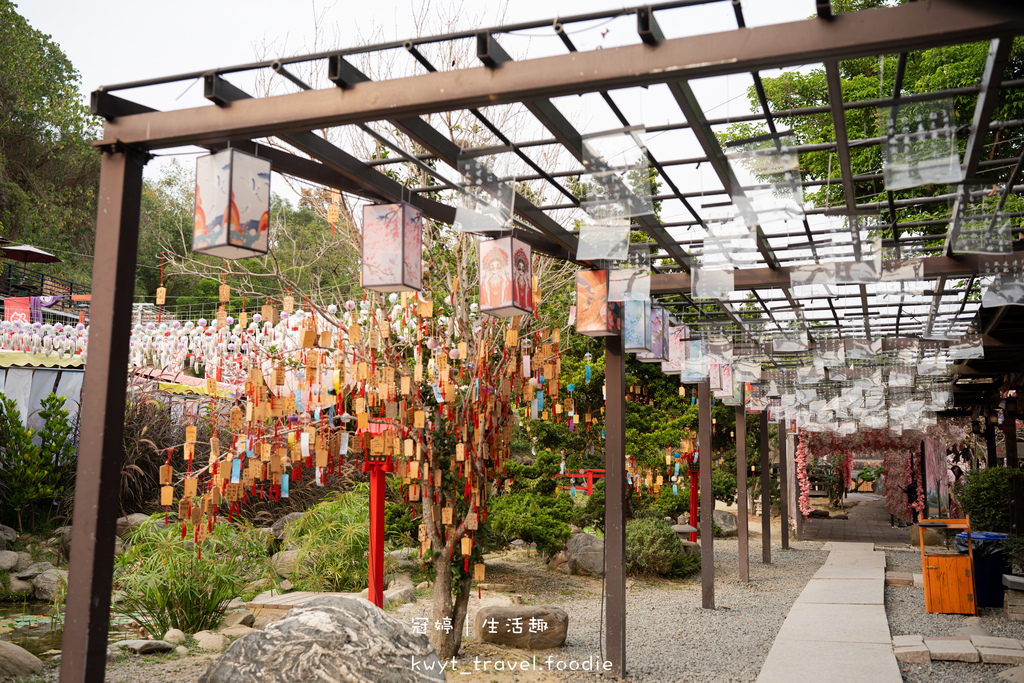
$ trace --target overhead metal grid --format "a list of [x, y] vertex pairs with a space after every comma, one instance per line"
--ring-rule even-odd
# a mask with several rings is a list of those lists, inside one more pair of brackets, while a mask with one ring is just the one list
[[[956, 248], [968, 205], [984, 193], [1001, 197], [1000, 216], [1017, 233], [1024, 211], [1004, 210], [1008, 199], [1023, 191], [1021, 135], [1024, 119], [993, 120], [998, 98], [1024, 86], [1019, 67], [1007, 74], [1014, 37], [1024, 32], [1021, 12], [953, 0], [934, 0], [835, 16], [826, 0], [817, 0], [818, 17], [748, 29], [737, 0], [681, 0], [647, 6], [343, 49], [103, 87], [93, 93], [92, 110], [107, 120], [99, 146], [105, 151], [103, 211], [99, 233], [112, 235], [106, 264], [97, 242], [97, 286], [110, 288], [95, 301], [114, 309], [115, 290], [128, 280], [118, 252], [135, 253], [123, 229], [103, 233], [106, 220], [130, 226], [139, 207], [125, 198], [147, 153], [186, 144], [215, 150], [228, 144], [269, 157], [276, 171], [373, 201], [410, 201], [430, 218], [447, 223], [454, 221], [460, 157], [492, 157], [500, 182], [528, 183], [534, 202], [518, 191], [514, 201], [518, 235], [551, 257], [576, 261], [579, 235], [573, 226], [583, 214], [575, 187], [588, 171], [583, 143], [589, 134], [645, 126], [647, 160], [660, 186], [648, 199], [660, 203], [662, 221], [651, 213], [633, 217], [633, 228], [649, 239], [655, 268], [651, 292], [701, 333], [733, 339], [763, 353], [764, 371], [784, 380], [809, 357], [809, 351], [779, 353], [779, 343], [796, 337], [810, 344], [885, 340], [880, 357], [895, 360], [907, 339], [917, 343], [917, 362], [928, 362], [967, 333], [981, 334], [986, 357], [959, 364], [937, 376], [917, 377], [917, 390], [953, 384], [957, 410], [989, 403], [1006, 376], [1023, 371], [1017, 307], [981, 308], [980, 295], [1021, 244], [1013, 240], [1010, 253], [962, 254]], [[722, 142], [727, 127], [753, 124], [754, 136], [742, 141], [778, 154], [828, 153], [828, 176], [792, 182], [804, 208], [789, 220], [747, 220], [751, 245], [733, 271], [735, 293], [701, 300], [692, 294], [693, 272], [706, 264], [714, 226], [780, 188], [736, 164], [735, 144]], [[920, 185], [898, 196], [886, 186], [882, 164], [856, 168], [855, 154], [891, 144], [891, 131], [849, 128], [849, 116], [867, 110], [895, 116], [900, 106], [975, 97], [971, 121], [955, 121], [962, 182]], [[987, 62], [975, 85], [918, 92], [906, 91], [907, 62], [921, 49], [988, 42]], [[893, 297], [873, 281], [794, 288], [792, 276], [801, 267], [855, 262], [867, 258], [878, 244], [883, 265], [918, 263], [919, 276], [910, 290]], [[826, 93], [818, 105], [773, 111], [764, 87], [765, 71], [822, 68]], [[750, 80], [757, 110], [741, 116], [709, 118], [693, 88], [702, 80], [739, 74]], [[872, 99], [850, 100], [843, 91], [842, 68], [848, 59], [895, 57], [896, 71], [892, 90]], [[210, 105], [160, 113], [125, 98], [125, 92], [201, 79]], [[737, 26], [680, 38], [663, 30], [672, 17], [701, 4], [726, 8]], [[633, 24], [633, 42], [603, 50], [577, 51], [573, 32], [599, 21]], [[363, 159], [317, 132], [324, 129], [353, 130], [395, 153], [387, 159]], [[626, 100], [638, 86], [667, 95], [673, 107], [660, 110], [656, 126], [627, 114]], [[273, 72], [298, 91], [254, 98], [228, 79], [261, 71]], [[449, 138], [434, 125], [435, 114], [463, 114], [483, 129], [483, 144]], [[413, 74], [374, 82], [357, 65], [388, 55]], [[545, 44], [548, 56], [514, 60], [510, 46], [542, 34], [558, 39]], [[108, 383], [94, 387], [86, 405], [114, 405], [121, 386], [112, 363]], [[397, 182], [383, 172], [396, 164], [429, 172], [436, 182]], [[480, 64], [454, 70], [431, 55], [440, 51], [471, 55]], [[91, 358], [114, 357], [124, 349], [94, 333]], [[295, 73], [311, 66], [325, 71], [332, 84], [313, 88]], [[801, 121], [814, 121], [833, 136], [805, 141], [795, 131]], [[586, 96], [586, 118], [566, 105], [564, 97]], [[83, 441], [105, 442], [102, 418], [91, 435], [83, 427]], [[499, 124], [509, 108], [519, 122], [514, 131]], [[802, 194], [818, 190], [825, 205], [812, 205]], [[836, 392], [850, 380], [834, 379]]]

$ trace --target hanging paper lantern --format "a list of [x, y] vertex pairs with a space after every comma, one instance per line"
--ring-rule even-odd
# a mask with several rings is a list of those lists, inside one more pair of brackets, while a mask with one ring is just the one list
[[622, 302], [609, 302], [608, 297], [608, 270], [582, 270], [577, 272], [576, 279], [577, 332], [584, 335], [597, 337], [619, 335], [622, 329]]
[[195, 205], [192, 250], [225, 259], [239, 259], [265, 254], [268, 250], [268, 234], [271, 161], [234, 149], [227, 149], [197, 159]]
[[631, 301], [624, 301], [625, 316], [623, 328], [624, 348], [626, 352], [638, 353], [649, 352], [652, 346], [652, 309], [650, 301]]
[[366, 205], [363, 211], [362, 288], [382, 292], [417, 291], [422, 290], [422, 212], [412, 206], [405, 203]]
[[669, 326], [668, 311], [661, 306], [653, 305], [650, 312], [651, 326], [651, 344], [649, 353], [637, 353], [637, 360], [647, 363], [663, 362], [669, 360], [668, 330]]
[[479, 249], [480, 296], [480, 311], [496, 317], [508, 317], [532, 313], [533, 307], [531, 247], [511, 236], [480, 242]]

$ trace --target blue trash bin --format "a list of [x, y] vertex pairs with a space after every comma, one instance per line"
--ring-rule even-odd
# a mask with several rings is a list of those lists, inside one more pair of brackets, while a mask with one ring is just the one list
[[[1002, 575], [1008, 573], [1007, 558], [1003, 543], [1008, 537], [1007, 533], [983, 532], [971, 532], [971, 543], [973, 549], [976, 600], [979, 607], [1003, 608], [1005, 586], [1002, 581]], [[963, 532], [956, 535], [954, 543], [960, 554], [967, 554], [967, 533]]]

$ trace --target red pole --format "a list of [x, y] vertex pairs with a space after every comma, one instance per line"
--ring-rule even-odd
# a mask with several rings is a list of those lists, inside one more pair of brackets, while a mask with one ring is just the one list
[[[692, 453], [686, 456], [687, 467], [689, 471], [690, 481], [690, 515], [689, 522], [691, 527], [697, 528], [698, 506], [698, 481], [699, 469], [692, 467], [693, 455]], [[697, 533], [695, 531], [690, 533], [690, 542], [697, 542]]]
[[368, 594], [369, 600], [383, 610], [384, 577], [383, 573], [384, 561], [383, 555], [384, 549], [384, 527], [385, 513], [384, 509], [385, 491], [385, 474], [379, 466], [370, 466], [370, 535], [369, 558], [369, 587]]

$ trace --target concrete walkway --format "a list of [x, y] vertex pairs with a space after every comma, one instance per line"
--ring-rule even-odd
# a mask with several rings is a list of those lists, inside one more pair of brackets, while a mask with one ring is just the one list
[[882, 545], [904, 545], [909, 543], [910, 538], [908, 528], [892, 528], [889, 513], [885, 510], [883, 497], [875, 494], [850, 493], [847, 500], [859, 503], [848, 511], [848, 519], [812, 519], [804, 522], [802, 529], [802, 540], [876, 543]]
[[812, 578], [795, 602], [778, 634], [758, 677], [758, 683], [797, 683], [805, 681], [849, 680], [876, 683], [902, 683], [902, 676], [894, 655], [884, 605], [885, 553], [874, 551], [873, 543], [832, 543], [825, 544], [825, 549], [831, 551], [825, 563]]

